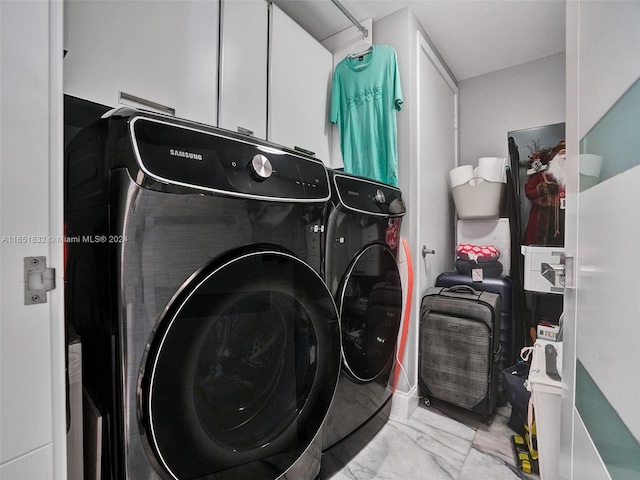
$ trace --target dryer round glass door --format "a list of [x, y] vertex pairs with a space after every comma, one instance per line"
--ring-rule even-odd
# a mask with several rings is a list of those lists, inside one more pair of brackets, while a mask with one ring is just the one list
[[316, 435], [327, 413], [337, 381], [340, 365], [340, 341], [336, 307], [330, 293], [321, 279], [313, 269], [295, 257], [279, 251], [258, 251], [240, 255], [218, 265], [212, 265], [195, 274], [172, 300], [157, 325], [141, 372], [139, 396], [145, 446], [153, 463], [176, 479], [207, 478], [234, 478], [273, 479], [282, 474], [300, 457]]
[[342, 282], [339, 298], [344, 368], [352, 377], [361, 382], [370, 382], [376, 380], [387, 382], [395, 357], [397, 339], [401, 322], [402, 304], [402, 294], [400, 274], [395, 258], [388, 248], [380, 244], [372, 244], [362, 250], [352, 261]]

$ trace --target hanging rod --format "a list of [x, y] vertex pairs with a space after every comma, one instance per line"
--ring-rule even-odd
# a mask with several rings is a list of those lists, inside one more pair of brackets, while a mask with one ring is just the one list
[[338, 0], [331, 0], [334, 5], [345, 15], [362, 34], [364, 38], [368, 37], [368, 30], [362, 25], [359, 22]]

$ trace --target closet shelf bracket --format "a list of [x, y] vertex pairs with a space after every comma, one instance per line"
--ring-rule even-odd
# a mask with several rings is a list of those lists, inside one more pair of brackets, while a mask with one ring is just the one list
[[367, 38], [369, 33], [367, 29], [361, 24], [359, 22], [338, 0], [331, 0], [334, 5], [345, 15], [362, 34], [363, 38]]

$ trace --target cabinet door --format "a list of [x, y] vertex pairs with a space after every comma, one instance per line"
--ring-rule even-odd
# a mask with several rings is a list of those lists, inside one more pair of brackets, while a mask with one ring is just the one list
[[234, 131], [249, 130], [255, 137], [266, 139], [267, 111], [267, 65], [268, 43], [268, 3], [264, 0], [221, 0], [220, 26], [221, 30], [219, 84], [219, 126]]
[[65, 0], [65, 30], [64, 89], [67, 94], [113, 107], [128, 105], [172, 114], [172, 109], [177, 116], [211, 124], [217, 123], [217, 68], [219, 0], [193, 1], [91, 1]]
[[333, 61], [331, 53], [276, 6], [272, 4], [270, 55], [269, 140], [291, 147], [297, 146], [315, 152], [317, 157], [328, 164], [329, 160], [331, 126], [328, 121], [328, 110]]

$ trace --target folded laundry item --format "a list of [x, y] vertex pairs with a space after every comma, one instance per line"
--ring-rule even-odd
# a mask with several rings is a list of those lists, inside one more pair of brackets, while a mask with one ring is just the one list
[[497, 261], [491, 261], [477, 262], [473, 260], [465, 260], [460, 258], [456, 260], [455, 265], [456, 271], [461, 274], [471, 276], [474, 269], [482, 269], [484, 277], [499, 277], [503, 271], [503, 266], [501, 262]]
[[468, 243], [461, 243], [456, 248], [456, 254], [457, 258], [465, 260], [470, 260], [478, 262], [490, 262], [497, 261], [500, 257], [500, 251], [495, 245], [489, 245], [481, 246]]

